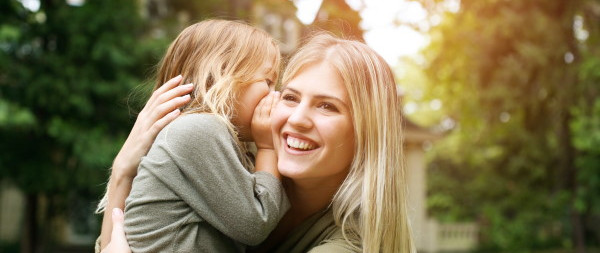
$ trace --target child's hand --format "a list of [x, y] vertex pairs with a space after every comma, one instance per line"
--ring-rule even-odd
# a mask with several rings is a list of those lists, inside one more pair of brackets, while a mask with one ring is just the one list
[[273, 140], [271, 130], [271, 117], [270, 117], [272, 108], [279, 102], [280, 97], [280, 93], [276, 91], [272, 91], [261, 100], [255, 109], [253, 116], [251, 127], [251, 132], [256, 145], [257, 149], [273, 149]]

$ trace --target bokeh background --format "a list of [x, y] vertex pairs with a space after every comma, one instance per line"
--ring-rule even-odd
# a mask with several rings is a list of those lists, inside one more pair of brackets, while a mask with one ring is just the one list
[[302, 38], [317, 28], [364, 41], [380, 53], [394, 70], [404, 105], [405, 124], [397, 128], [405, 134], [411, 209], [415, 238], [420, 252], [600, 252], [600, 0], [202, 0], [1, 0], [0, 5], [0, 252], [90, 252], [100, 229], [100, 216], [92, 214], [103, 191], [111, 164], [148, 95], [156, 65], [169, 43], [187, 25], [211, 17], [245, 20], [268, 31], [281, 42], [282, 53], [287, 56], [300, 44]]

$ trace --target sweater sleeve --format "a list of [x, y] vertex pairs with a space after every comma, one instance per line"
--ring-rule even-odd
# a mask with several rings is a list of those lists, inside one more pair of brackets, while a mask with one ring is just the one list
[[[248, 245], [256, 245], [263, 241], [275, 227], [280, 219], [290, 206], [288, 202], [281, 183], [271, 174], [264, 172], [251, 173], [242, 165], [239, 153], [233, 138], [226, 126], [217, 116], [206, 114], [193, 114], [182, 116], [168, 126], [162, 140], [158, 142], [157, 151], [168, 156], [177, 165], [172, 168], [147, 168], [150, 172], [176, 194], [208, 223], [232, 239]], [[152, 151], [147, 158], [152, 159]]]

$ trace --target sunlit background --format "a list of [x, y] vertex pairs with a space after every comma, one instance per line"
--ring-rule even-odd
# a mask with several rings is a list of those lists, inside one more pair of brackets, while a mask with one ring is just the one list
[[328, 30], [338, 35], [363, 41], [383, 56], [395, 73], [403, 103], [404, 125], [397, 128], [404, 133], [411, 224], [418, 252], [600, 252], [600, 0], [206, 0], [200, 1], [178, 0], [5, 0], [0, 2], [0, 252], [90, 252], [100, 229], [100, 216], [92, 213], [103, 191], [110, 167], [152, 85], [152, 73], [169, 42], [186, 26], [206, 18], [241, 19], [266, 30], [281, 42], [282, 53], [286, 58], [299, 46], [303, 38], [316, 29]]

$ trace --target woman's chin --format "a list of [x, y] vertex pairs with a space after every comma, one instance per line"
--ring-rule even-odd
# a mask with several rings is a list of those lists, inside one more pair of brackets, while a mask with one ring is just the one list
[[279, 162], [278, 160], [278, 169], [280, 174], [285, 177], [292, 179], [297, 179], [301, 178], [305, 175], [307, 170], [301, 166], [298, 166], [300, 165], [294, 163], [284, 162], [280, 160]]

